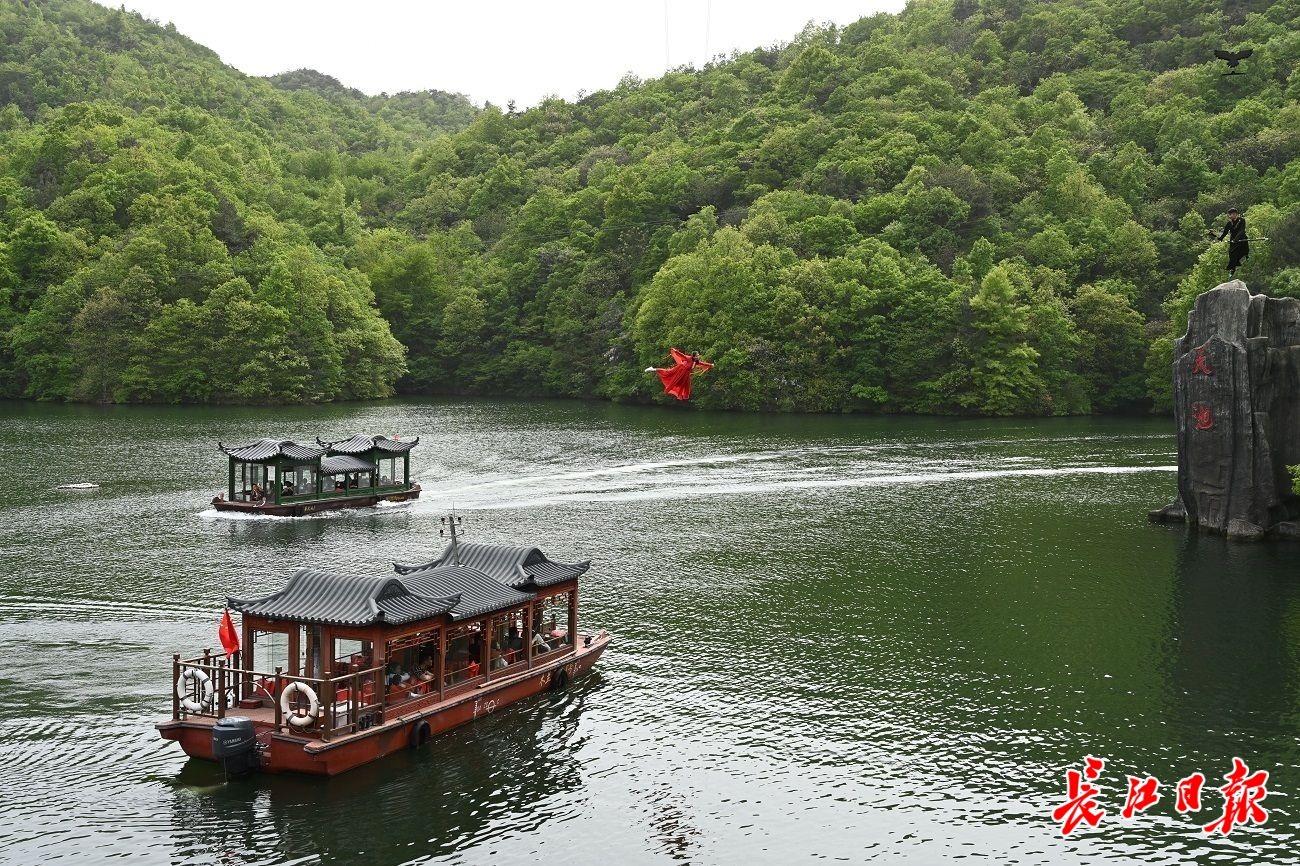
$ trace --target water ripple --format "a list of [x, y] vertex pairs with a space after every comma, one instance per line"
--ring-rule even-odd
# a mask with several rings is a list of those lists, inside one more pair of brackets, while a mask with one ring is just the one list
[[[941, 419], [747, 417], [581, 404], [450, 401], [295, 408], [91, 410], [34, 406], [0, 419], [0, 445], [15, 464], [32, 467], [34, 496], [0, 489], [0, 786], [5, 793], [0, 862], [226, 864], [619, 862], [712, 864], [741, 862], [1300, 863], [1297, 828], [1300, 602], [1292, 554], [1275, 547], [1232, 548], [1145, 523], [1144, 512], [1173, 498], [1173, 439], [1163, 422], [1138, 420], [960, 421]], [[613, 630], [615, 642], [592, 676], [334, 780], [263, 776], [226, 785], [214, 765], [188, 761], [152, 727], [170, 711], [170, 654], [212, 646], [223, 598], [271, 592], [303, 564], [373, 574], [439, 550], [438, 519], [450, 504], [464, 510], [471, 539], [540, 544], [553, 559], [594, 559], [583, 593], [583, 624]], [[219, 516], [205, 505], [225, 482], [211, 440], [250, 441], [268, 433], [301, 439], [362, 429], [424, 436], [412, 459], [426, 494], [398, 507], [280, 519]], [[1271, 772], [1268, 824], [1214, 839], [1199, 831], [1218, 807], [1216, 786], [1234, 753]], [[1064, 795], [1064, 772], [1088, 754], [1105, 756], [1103, 827], [1063, 841], [1048, 814]], [[1162, 803], [1138, 821], [1119, 822], [1126, 775], [1154, 774], [1167, 783], [1198, 769], [1212, 779], [1202, 814], [1182, 817]], [[57, 483], [89, 476], [103, 485], [91, 494], [51, 490]], [[67, 452], [50, 456], [32, 443], [66, 441]]]

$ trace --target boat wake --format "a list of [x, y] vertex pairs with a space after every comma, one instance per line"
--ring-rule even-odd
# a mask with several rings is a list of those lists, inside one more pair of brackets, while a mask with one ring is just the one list
[[[936, 484], [971, 484], [993, 479], [1038, 478], [1175, 472], [1177, 467], [1165, 463], [1131, 466], [1099, 465], [1082, 455], [1053, 464], [1042, 458], [1017, 454], [972, 456], [968, 448], [960, 455], [947, 456], [942, 449], [930, 449], [925, 456], [913, 456], [915, 448], [904, 444], [889, 443], [869, 446], [843, 445], [740, 454], [717, 454], [690, 459], [654, 460], [600, 466], [585, 470], [532, 474], [498, 474], [483, 480], [426, 485], [425, 498], [410, 505], [415, 512], [439, 512], [451, 504], [463, 509], [533, 508], [569, 502], [633, 502], [742, 495], [780, 495], [801, 491]], [[1148, 455], [1155, 460], [1167, 460], [1166, 453]]]

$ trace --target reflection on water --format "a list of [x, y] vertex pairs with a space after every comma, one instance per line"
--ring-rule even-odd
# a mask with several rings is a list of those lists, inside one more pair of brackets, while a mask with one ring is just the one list
[[332, 779], [291, 776], [256, 776], [226, 785], [214, 763], [189, 760], [171, 784], [171, 862], [203, 862], [214, 850], [221, 853], [217, 862], [244, 863], [253, 855], [291, 861], [302, 856], [317, 861], [399, 863], [411, 859], [413, 851], [429, 856], [450, 855], [487, 838], [498, 824], [527, 816], [519, 829], [573, 816], [582, 794], [583, 780], [572, 749], [586, 699], [606, 686], [599, 672], [576, 682], [567, 693], [549, 693], [450, 733], [420, 749], [396, 753], [385, 760]]
[[[284, 409], [97, 408], [0, 404], [0, 450], [30, 476], [0, 489], [0, 774], [5, 793], [0, 862], [278, 863], [757, 862], [942, 862], [972, 855], [1007, 863], [1250, 861], [1296, 864], [1300, 610], [1292, 546], [1233, 546], [1145, 522], [1145, 512], [1173, 496], [1173, 435], [1157, 420], [956, 421], [947, 419], [758, 417], [561, 402], [397, 402]], [[263, 776], [226, 786], [213, 765], [189, 761], [151, 728], [170, 709], [168, 655], [212, 646], [223, 597], [265, 594], [302, 564], [378, 575], [390, 561], [419, 561], [440, 547], [437, 518], [456, 505], [473, 539], [538, 544], [555, 559], [594, 559], [583, 593], [583, 625], [609, 628], [617, 638], [592, 677], [334, 780]], [[206, 506], [226, 477], [214, 440], [336, 437], [352, 431], [422, 436], [412, 469], [427, 491], [417, 503], [296, 519], [227, 519]], [[1210, 840], [1198, 828], [1217, 816], [1220, 779], [1235, 754], [1270, 773], [1269, 823]], [[1063, 841], [1047, 815], [1064, 797], [1064, 772], [1088, 754], [1105, 757], [1102, 827]], [[1131, 823], [1118, 820], [1127, 773], [1172, 782], [1198, 769], [1210, 777], [1201, 814], [1178, 816], [1169, 797]], [[56, 491], [60, 482], [98, 481], [96, 492]]]

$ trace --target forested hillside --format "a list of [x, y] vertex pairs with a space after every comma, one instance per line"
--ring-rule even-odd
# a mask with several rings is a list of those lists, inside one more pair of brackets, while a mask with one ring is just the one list
[[365, 276], [343, 263], [344, 254], [371, 225], [383, 225], [404, 204], [395, 192], [414, 150], [436, 135], [465, 126], [478, 113], [465, 98], [436, 92], [369, 98], [317, 73], [298, 71], [267, 81], [242, 75], [173, 30], [81, 0], [0, 3], [0, 396], [107, 401], [304, 401], [386, 396], [406, 369], [405, 351], [377, 311]]
[[[312, 400], [402, 391], [655, 399], [657, 379], [640, 372], [679, 344], [718, 364], [697, 380], [695, 403], [708, 408], [1050, 415], [1140, 409], [1167, 400], [1170, 345], [1196, 295], [1226, 278], [1226, 248], [1207, 239], [1231, 204], [1245, 210], [1256, 243], [1240, 276], [1257, 292], [1300, 294], [1300, 1], [1112, 0], [915, 0], [904, 13], [798, 34], [790, 43], [566, 102], [555, 98], [525, 112], [475, 111], [443, 93], [369, 98], [318, 72], [296, 71], [263, 82], [222, 67], [209, 52], [155, 25], [78, 0], [0, 6], [0, 325], [6, 394], [89, 400]], [[1233, 77], [1212, 50], [1250, 46], [1255, 53]]]

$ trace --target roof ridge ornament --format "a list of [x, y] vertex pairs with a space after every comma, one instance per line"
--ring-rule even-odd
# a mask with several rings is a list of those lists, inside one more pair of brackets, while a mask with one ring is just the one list
[[453, 565], [460, 566], [459, 551], [459, 538], [465, 531], [460, 528], [462, 524], [462, 518], [457, 515], [453, 506], [448, 516], [440, 518], [441, 527], [439, 531], [440, 537], [447, 537], [448, 532], [450, 539], [450, 548]]

